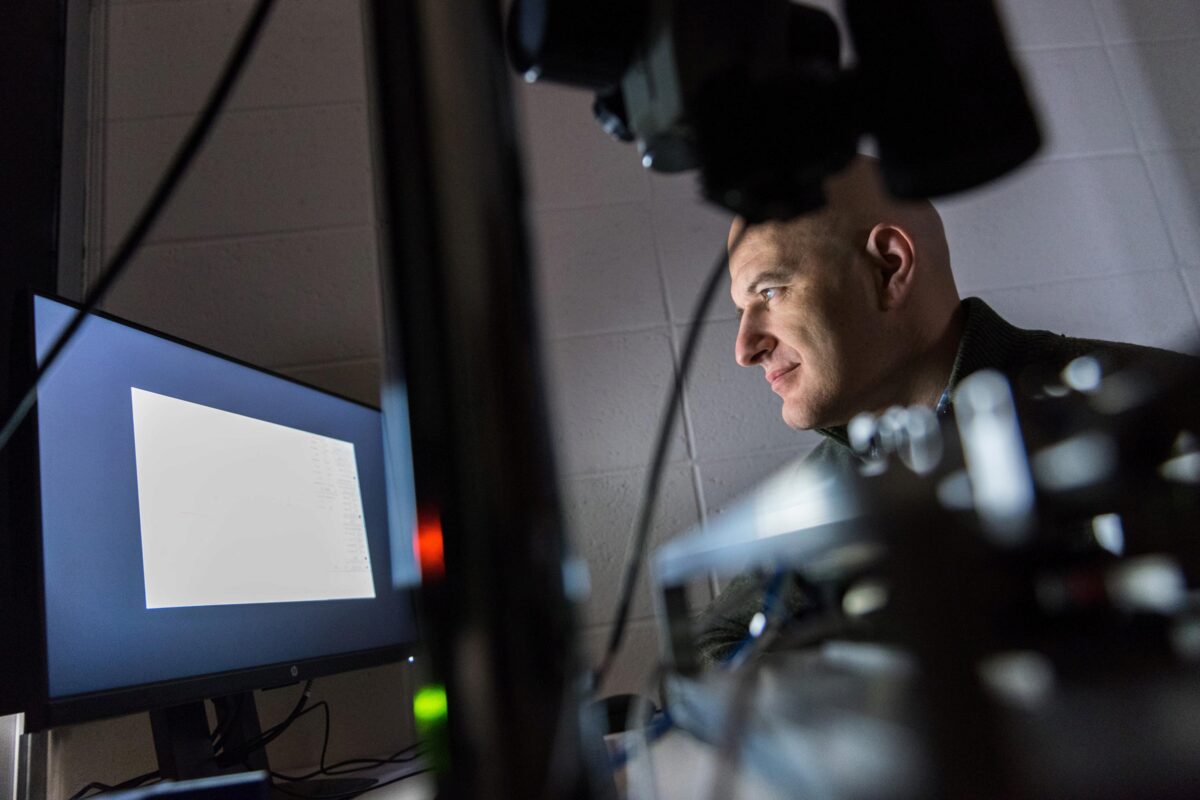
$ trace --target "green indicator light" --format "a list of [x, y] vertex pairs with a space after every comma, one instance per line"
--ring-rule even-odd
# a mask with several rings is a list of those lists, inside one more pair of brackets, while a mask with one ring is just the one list
[[444, 720], [447, 715], [447, 699], [444, 685], [429, 685], [420, 689], [414, 696], [414, 713], [418, 721], [426, 724], [438, 722]]

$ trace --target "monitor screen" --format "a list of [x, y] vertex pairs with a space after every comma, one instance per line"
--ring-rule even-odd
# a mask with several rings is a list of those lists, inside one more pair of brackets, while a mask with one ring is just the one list
[[[415, 520], [411, 463], [385, 477], [383, 429], [380, 411], [107, 317], [91, 316], [40, 386], [37, 403], [46, 683], [50, 704], [76, 696], [374, 651], [413, 642], [416, 629], [410, 589], [418, 574], [408, 529], [390, 541], [388, 500], [394, 520]], [[76, 309], [57, 300], [34, 296], [34, 332], [38, 358], [42, 358]]]

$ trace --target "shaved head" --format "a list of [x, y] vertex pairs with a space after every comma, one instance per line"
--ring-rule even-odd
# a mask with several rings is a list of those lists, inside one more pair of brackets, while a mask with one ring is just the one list
[[[767, 222], [753, 226], [753, 234], [773, 240], [777, 246], [791, 254], [821, 250], [831, 254], [843, 254], [861, 245], [875, 225], [886, 222], [900, 226], [909, 232], [930, 266], [949, 275], [951, 281], [949, 252], [941, 217], [929, 200], [898, 200], [889, 194], [883, 184], [876, 159], [859, 155], [841, 172], [830, 177], [824, 185], [827, 202], [823, 209], [788, 220]], [[729, 234], [729, 246], [746, 226], [744, 219], [736, 218]]]
[[784, 399], [783, 418], [794, 428], [809, 428], [843, 424], [858, 411], [880, 411], [892, 404], [925, 403], [932, 388], [949, 376], [950, 364], [941, 363], [956, 347], [959, 298], [950, 267], [949, 250], [939, 214], [929, 201], [899, 201], [886, 192], [875, 159], [860, 157], [824, 184], [828, 204], [821, 210], [786, 221], [747, 226], [738, 218], [730, 230], [732, 297], [742, 319], [735, 350], [739, 364], [763, 367], [772, 389]]

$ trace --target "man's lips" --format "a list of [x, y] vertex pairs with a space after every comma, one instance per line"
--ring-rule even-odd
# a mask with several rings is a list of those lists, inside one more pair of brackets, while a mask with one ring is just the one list
[[778, 382], [797, 368], [800, 364], [794, 364], [789, 366], [777, 369], [771, 370], [766, 373], [766, 378], [772, 387], [775, 388]]

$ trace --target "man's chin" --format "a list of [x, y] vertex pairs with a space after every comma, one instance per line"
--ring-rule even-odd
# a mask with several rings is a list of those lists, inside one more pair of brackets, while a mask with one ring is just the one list
[[791, 428], [798, 431], [809, 430], [823, 426], [817, 416], [813, 414], [807, 409], [798, 409], [785, 402], [782, 411], [782, 420]]
[[793, 399], [785, 399], [782, 408], [782, 420], [790, 427], [799, 431], [813, 430], [819, 428], [831, 428], [845, 423], [839, 419], [833, 408], [824, 407], [820, 404], [798, 402]]

